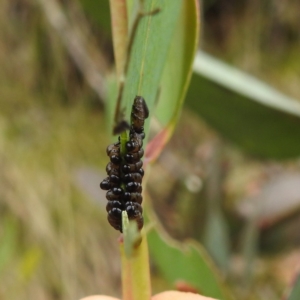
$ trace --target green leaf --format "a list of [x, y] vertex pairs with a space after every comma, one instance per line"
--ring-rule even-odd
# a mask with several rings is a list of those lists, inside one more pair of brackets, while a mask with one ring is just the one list
[[[175, 1], [168, 5], [160, 6], [160, 4], [151, 6], [161, 8], [161, 12], [157, 16], [153, 16], [152, 33], [153, 40], [148, 42], [149, 44], [144, 56], [134, 61], [129, 69], [128, 78], [126, 82], [127, 89], [125, 88], [124, 96], [129, 99], [133, 96], [127, 96], [126, 92], [131, 94], [138, 93], [145, 97], [149, 107], [157, 122], [160, 132], [152, 141], [147, 151], [146, 155], [149, 160], [154, 160], [159, 154], [171, 136], [181, 111], [187, 88], [191, 78], [192, 65], [198, 42], [199, 29], [198, 2], [190, 0], [180, 5], [180, 1]], [[139, 73], [133, 70], [138, 69], [138, 65], [143, 63], [143, 59], [146, 63], [142, 70], [143, 76], [138, 79], [141, 81], [140, 91], [136, 91], [139, 86], [137, 79]], [[142, 53], [142, 44], [137, 40], [136, 45], [137, 48], [136, 53]], [[181, 5], [180, 13], [176, 21], [174, 17], [177, 13]], [[173, 34], [169, 27], [168, 23], [175, 27]], [[157, 105], [153, 114], [153, 106], [158, 97]], [[163, 0], [156, 3], [163, 3]], [[169, 19], [169, 23], [165, 21]]]
[[176, 25], [175, 34], [172, 40], [171, 47], [169, 51], [160, 87], [160, 101], [159, 101], [155, 111], [155, 115], [160, 123], [165, 126], [170, 122], [172, 122], [174, 126], [179, 117], [187, 89], [190, 82], [192, 71], [192, 67], [198, 43], [199, 27], [199, 10], [197, 1], [185, 1], [182, 8], [179, 19]]
[[182, 8], [179, 20], [178, 20], [175, 31], [176, 33], [173, 37], [163, 74], [159, 91], [160, 97], [155, 111], [155, 115], [158, 125], [160, 125], [161, 130], [153, 139], [149, 144], [147, 149], [146, 156], [150, 162], [156, 159], [170, 138], [180, 115], [186, 92], [190, 81], [192, 70], [191, 69], [196, 51], [198, 42], [199, 30], [199, 10], [197, 1], [185, 1]]
[[[179, 14], [182, 8], [182, 0], [174, 1], [152, 0], [144, 0], [143, 10], [146, 14], [157, 9], [161, 10], [156, 14], [142, 17], [139, 22], [133, 43], [128, 70], [125, 81], [124, 91], [122, 99], [122, 107], [128, 120], [130, 115], [130, 110], [134, 97], [137, 95], [144, 96], [152, 116], [154, 105], [158, 95], [161, 79], [171, 42], [174, 32], [175, 26], [178, 22]], [[145, 132], [149, 126], [149, 122], [147, 122]]]
[[208, 213], [207, 218], [208, 218], [205, 224], [204, 238], [203, 243], [205, 247], [214, 259], [218, 266], [222, 268], [223, 271], [228, 271], [230, 254], [229, 235], [228, 225], [220, 209]]
[[221, 193], [224, 174], [222, 170], [222, 163], [224, 159], [222, 153], [222, 147], [220, 143], [214, 142], [211, 146], [211, 150], [205, 167], [206, 171], [205, 193], [206, 209], [206, 215], [204, 227], [203, 242], [205, 247], [219, 267], [221, 267], [223, 271], [227, 272], [228, 271], [230, 256], [230, 242], [228, 225], [222, 211], [222, 193]]
[[103, 29], [108, 33], [110, 33], [111, 29], [109, 9], [109, 0], [100, 0], [102, 1], [100, 2], [92, 0], [79, 0], [80, 3], [84, 11], [87, 15], [89, 19], [93, 21], [96, 25]]
[[299, 300], [300, 298], [300, 274], [298, 274], [295, 284], [288, 298], [286, 299], [291, 300]]
[[255, 266], [254, 262], [257, 257], [258, 253], [259, 237], [259, 229], [257, 225], [257, 220], [254, 216], [253, 218], [249, 219], [245, 225], [245, 227], [242, 232], [241, 235], [241, 244], [242, 248], [241, 251], [243, 258], [244, 262], [244, 270], [243, 274], [245, 282], [250, 282], [252, 278], [254, 271], [254, 266]]
[[[141, 6], [144, 13], [149, 13], [159, 8], [159, 13], [142, 17], [139, 22], [134, 36], [128, 69], [125, 80], [122, 101], [122, 110], [125, 114], [127, 121], [129, 119], [132, 102], [136, 95], [140, 95], [144, 97], [150, 110], [150, 115], [154, 116], [154, 110], [155, 102], [158, 103], [155, 114], [162, 125], [165, 126], [173, 119], [173, 123], [177, 120], [189, 81], [198, 38], [198, 16], [197, 1], [194, 0], [182, 1], [145, 0], [143, 6]], [[128, 1], [128, 5], [131, 9], [129, 16], [130, 24], [133, 24], [138, 10], [136, 6], [143, 1]], [[115, 99], [108, 104], [115, 107]], [[149, 127], [148, 121], [145, 128], [146, 134]]]
[[232, 299], [221, 280], [211, 260], [201, 245], [191, 240], [186, 241], [183, 243], [179, 243], [167, 236], [167, 235], [159, 225], [149, 207], [147, 205], [147, 218], [155, 221], [155, 229], [151, 230], [148, 235], [148, 238], [150, 253], [160, 271], [169, 282], [174, 285], [179, 282], [184, 282], [195, 289], [200, 293], [206, 296], [224, 300]]
[[273, 88], [258, 80], [203, 53], [198, 52], [194, 67], [195, 72], [193, 76], [187, 98], [187, 107], [191, 109], [202, 117], [212, 126], [227, 138], [250, 153], [263, 157], [279, 159], [288, 158], [299, 156], [300, 150], [300, 104], [294, 100], [280, 93]]

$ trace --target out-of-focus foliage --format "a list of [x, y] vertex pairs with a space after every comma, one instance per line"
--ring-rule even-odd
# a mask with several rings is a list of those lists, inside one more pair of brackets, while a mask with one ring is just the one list
[[[0, 2], [0, 170], [0, 215], [1, 223], [0, 238], [1, 242], [0, 251], [0, 299], [77, 299], [83, 296], [100, 292], [120, 296], [120, 291], [118, 281], [120, 277], [118, 250], [114, 237], [108, 235], [109, 229], [104, 211], [94, 203], [86, 201], [86, 197], [74, 186], [73, 173], [77, 167], [82, 165], [105, 166], [104, 157], [98, 150], [109, 141], [103, 129], [104, 122], [98, 99], [85, 82], [55, 33], [43, 18], [40, 10], [34, 1], [5, 1]], [[108, 285], [115, 280], [116, 284]]]
[[300, 150], [300, 132], [298, 128], [300, 127], [300, 103], [280, 93], [273, 88], [254, 78], [228, 66], [216, 60], [209, 56], [199, 52], [195, 64], [195, 70], [192, 82], [187, 97], [187, 106], [202, 117], [220, 133], [243, 149], [252, 154], [266, 158], [282, 159], [283, 158], [291, 158], [299, 156]]
[[[175, 286], [180, 284], [184, 284], [191, 289], [206, 296], [227, 300], [232, 299], [213, 264], [206, 252], [199, 244], [194, 241], [186, 241], [182, 243], [177, 242], [168, 237], [161, 227], [156, 224], [156, 228], [149, 232], [148, 239], [152, 256], [159, 269], [167, 280]], [[153, 216], [153, 211], [150, 215], [151, 210], [149, 206], [147, 206], [147, 216], [152, 222], [156, 219]]]
[[300, 292], [300, 278], [299, 273], [295, 282], [295, 284], [292, 288], [292, 290], [288, 298], [288, 300], [297, 300], [299, 298]]
[[99, 2], [92, 0], [79, 0], [79, 1], [82, 6], [82, 8], [89, 19], [89, 22], [94, 23], [95, 23], [96, 27], [101, 29], [107, 32], [108, 34], [111, 33], [111, 20], [110, 15], [109, 0], [102, 0], [101, 2], [101, 6], [99, 6]]

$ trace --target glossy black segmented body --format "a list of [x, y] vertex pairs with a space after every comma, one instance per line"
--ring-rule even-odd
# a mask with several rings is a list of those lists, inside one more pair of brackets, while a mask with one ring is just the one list
[[142, 158], [144, 154], [144, 150], [141, 148], [138, 152], [130, 154], [129, 153], [125, 154], [124, 158], [127, 163], [137, 163]]
[[142, 134], [144, 133], [144, 123], [145, 119], [149, 117], [149, 111], [145, 101], [143, 98], [144, 97], [136, 96], [132, 107], [131, 118], [131, 126], [134, 132]]
[[124, 175], [124, 182], [128, 183], [131, 182], [136, 182], [140, 183], [142, 182], [142, 178], [143, 178], [141, 174], [137, 172], [135, 173], [129, 173]]
[[143, 145], [143, 141], [144, 135], [141, 135], [133, 131], [133, 130], [131, 127], [130, 134], [130, 139], [126, 144], [126, 148], [128, 153], [131, 154], [138, 152], [142, 147]]
[[145, 120], [149, 115], [149, 111], [145, 101], [142, 97], [136, 96], [132, 107], [131, 118], [131, 122], [129, 135], [129, 139], [126, 143], [126, 153], [121, 154], [120, 145], [120, 137], [118, 142], [108, 146], [106, 151], [111, 161], [106, 165], [106, 170], [108, 177], [103, 180], [100, 184], [100, 189], [107, 190], [106, 197], [108, 201], [106, 208], [108, 215], [108, 220], [112, 227], [122, 232], [122, 212], [126, 210], [129, 220], [135, 220], [140, 230], [143, 226], [143, 218], [142, 214], [143, 210], [141, 204], [143, 199], [142, 196], [142, 179], [144, 175], [144, 170], [142, 169], [143, 163], [141, 159], [144, 155], [143, 144], [143, 139], [145, 138], [144, 127]]
[[136, 172], [142, 168], [143, 164], [143, 163], [141, 160], [136, 163], [130, 164], [124, 164], [122, 167], [123, 174], [124, 173], [126, 174]]

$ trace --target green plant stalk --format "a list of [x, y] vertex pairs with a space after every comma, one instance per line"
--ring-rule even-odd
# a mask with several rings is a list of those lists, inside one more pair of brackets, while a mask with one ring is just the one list
[[[151, 286], [150, 277], [149, 258], [147, 240], [145, 235], [143, 233], [141, 243], [137, 246], [132, 244], [132, 251], [130, 256], [126, 255], [124, 245], [127, 242], [129, 243], [132, 242], [131, 237], [126, 234], [127, 230], [128, 223], [126, 222], [123, 229], [123, 239], [120, 244], [121, 259], [122, 267], [122, 282], [123, 300], [149, 300], [151, 296]], [[128, 140], [128, 135], [127, 131], [123, 131], [120, 136], [120, 141], [121, 143], [120, 148], [122, 159], [126, 153], [126, 143]], [[130, 239], [126, 242], [125, 239]]]
[[113, 34], [112, 33], [113, 40], [116, 69], [116, 72], [119, 83], [122, 79], [124, 67], [127, 54], [128, 34], [128, 20], [126, 4], [126, 0], [110, 0], [110, 8], [112, 24], [112, 28]]
[[126, 143], [128, 140], [128, 136], [127, 131], [123, 131], [120, 136], [120, 140], [121, 144], [120, 148], [121, 154], [122, 160], [123, 158], [126, 153]]
[[145, 234], [143, 236], [141, 244], [134, 249], [132, 255], [129, 257], [126, 256], [124, 249], [124, 243], [121, 241], [120, 246], [122, 269], [122, 282], [123, 300], [150, 300], [151, 296], [151, 286], [150, 275], [149, 260], [148, 247], [147, 240]]

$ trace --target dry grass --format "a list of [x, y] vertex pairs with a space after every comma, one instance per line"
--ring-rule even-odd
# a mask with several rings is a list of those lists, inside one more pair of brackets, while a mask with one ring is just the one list
[[55, 37], [50, 37], [49, 41], [53, 43], [45, 55], [54, 59], [41, 75], [40, 71], [45, 67], [44, 62], [37, 60], [38, 47], [35, 42], [38, 26], [37, 17], [29, 3], [18, 2], [21, 7], [19, 13], [13, 2], [1, 0], [0, 9], [1, 18], [0, 27], [0, 124], [0, 280], [0, 299], [78, 299], [82, 296], [98, 293], [120, 295], [119, 258], [116, 240], [118, 236], [107, 224], [105, 211], [80, 191], [75, 185], [73, 175], [75, 170], [83, 165], [89, 165], [100, 168], [106, 165], [103, 148], [109, 143], [106, 135], [104, 118], [99, 106], [90, 103], [94, 96], [79, 77], [67, 76], [72, 66], [63, 49], [55, 44]]
[[99, 154], [108, 141], [103, 132], [103, 117], [100, 112], [94, 113], [83, 105], [74, 105], [70, 107], [43, 108], [37, 105], [24, 108], [12, 117], [8, 114], [1, 116], [0, 129], [0, 211], [3, 222], [0, 234], [1, 243], [0, 253], [10, 246], [9, 254], [0, 256], [0, 265], [4, 264], [1, 275], [0, 299], [76, 299], [81, 296], [96, 293], [119, 294], [119, 269], [116, 238], [106, 221], [106, 213], [78, 191], [74, 185], [73, 173], [76, 168], [82, 165], [90, 165], [99, 166], [103, 158]]

